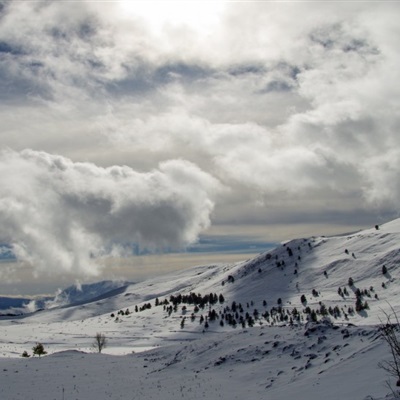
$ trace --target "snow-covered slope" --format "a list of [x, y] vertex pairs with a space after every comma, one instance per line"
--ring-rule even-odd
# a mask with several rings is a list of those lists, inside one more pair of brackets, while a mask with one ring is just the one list
[[[67, 352], [71, 350], [90, 352], [94, 335], [100, 331], [107, 336], [109, 345], [104, 352], [116, 355], [148, 350], [143, 353], [113, 360], [104, 355], [105, 362], [127, 364], [145, 362], [149, 369], [140, 374], [141, 379], [148, 379], [151, 385], [145, 389], [142, 382], [143, 398], [160, 398], [166, 387], [174, 397], [185, 392], [185, 398], [236, 398], [250, 392], [253, 399], [262, 398], [266, 392], [271, 399], [293, 398], [300, 389], [310, 398], [321, 398], [321, 394], [313, 396], [308, 385], [319, 385], [327, 390], [345, 380], [350, 385], [348, 374], [360, 367], [367, 371], [350, 386], [341, 386], [342, 398], [366, 398], [367, 394], [385, 393], [383, 373], [375, 364], [388, 355], [375, 327], [384, 316], [383, 312], [399, 311], [400, 303], [397, 287], [399, 276], [398, 266], [400, 259], [400, 219], [378, 227], [343, 236], [310, 238], [293, 240], [255, 258], [235, 264], [200, 266], [127, 286], [88, 303], [42, 311], [23, 318], [0, 320], [0, 357], [18, 357], [37, 342], [42, 342], [49, 353], [54, 355], [46, 358], [46, 368], [62, 363], [61, 358], [77, 364], [81, 358], [83, 367], [90, 369], [92, 355]], [[167, 383], [176, 373], [184, 376], [179, 393], [176, 383]], [[80, 385], [98, 385], [106, 390], [96, 379], [89, 381], [81, 378]], [[233, 379], [237, 388], [223, 394], [225, 385]], [[29, 365], [33, 360], [14, 360], [12, 365]], [[373, 376], [382, 384], [377, 390], [370, 383]], [[311, 319], [325, 322], [310, 330]], [[211, 382], [207, 389], [199, 390], [203, 383]], [[251, 382], [252, 387], [245, 388], [244, 382]], [[362, 309], [356, 310], [357, 297]], [[211, 370], [219, 380], [211, 378]], [[282, 384], [287, 388], [281, 394]], [[195, 375], [202, 377], [196, 382]]]

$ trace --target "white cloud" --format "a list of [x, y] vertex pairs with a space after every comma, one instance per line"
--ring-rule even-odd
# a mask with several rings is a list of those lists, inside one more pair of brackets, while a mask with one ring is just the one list
[[181, 160], [171, 160], [160, 165], [159, 169], [146, 173], [139, 173], [126, 166], [102, 168], [90, 163], [75, 163], [63, 157], [29, 150], [18, 153], [10, 151], [3, 152], [0, 159], [1, 192], [0, 211], [2, 240], [12, 243], [16, 255], [22, 260], [30, 262], [37, 271], [86, 275], [95, 274], [98, 268], [94, 256], [100, 256], [121, 249], [124, 244], [135, 243], [142, 249], [151, 250], [182, 247], [195, 241], [199, 233], [209, 226], [215, 198], [221, 188], [219, 182], [189, 162]]

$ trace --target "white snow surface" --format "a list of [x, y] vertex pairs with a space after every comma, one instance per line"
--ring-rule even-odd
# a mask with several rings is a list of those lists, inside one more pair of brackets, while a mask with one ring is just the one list
[[[134, 284], [95, 301], [46, 310], [22, 317], [0, 319], [0, 399], [82, 399], [89, 400], [112, 399], [277, 399], [390, 399], [388, 381], [395, 387], [395, 382], [378, 366], [379, 362], [390, 359], [389, 350], [380, 336], [378, 326], [386, 318], [385, 314], [399, 313], [400, 303], [398, 291], [400, 252], [400, 218], [379, 227], [335, 237], [316, 237], [293, 240], [255, 258], [240, 263], [200, 266]], [[224, 301], [205, 305], [196, 312], [193, 304], [181, 303], [173, 310], [170, 296], [187, 295], [191, 293], [223, 295]], [[106, 335], [108, 343], [102, 354], [95, 354], [92, 344], [97, 331]], [[22, 351], [32, 354], [32, 347], [38, 342], [43, 343], [48, 355], [40, 357], [21, 358]], [[370, 307], [350, 314], [348, 309], [355, 306], [357, 288], [363, 292], [362, 301]], [[320, 315], [321, 304], [332, 311], [336, 306], [341, 315]], [[200, 316], [208, 317], [211, 310], [216, 310], [217, 320], [200, 323]], [[244, 328], [238, 320], [247, 313], [253, 317], [254, 326], [246, 322]], [[274, 318], [264, 313], [278, 307], [278, 298], [283, 311]], [[316, 311], [318, 322], [310, 322], [306, 307]], [[242, 305], [243, 311], [233, 311], [233, 302]], [[228, 313], [237, 321], [236, 325], [228, 325]], [[339, 295], [338, 287], [347, 289], [348, 295]], [[299, 310], [300, 322], [293, 315], [293, 308]], [[355, 281], [352, 287], [347, 283], [350, 277]], [[384, 264], [387, 270], [386, 274], [381, 273]], [[303, 293], [307, 303], [300, 302]]]

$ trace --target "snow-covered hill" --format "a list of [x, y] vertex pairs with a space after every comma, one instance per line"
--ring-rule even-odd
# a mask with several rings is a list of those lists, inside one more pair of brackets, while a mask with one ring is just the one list
[[[200, 266], [120, 288], [90, 302], [84, 301], [76, 305], [45, 310], [22, 318], [0, 320], [0, 356], [14, 359], [0, 360], [7, 372], [8, 389], [2, 388], [4, 394], [10, 395], [15, 389], [10, 371], [16, 369], [31, 383], [33, 370], [50, 373], [52, 392], [49, 398], [61, 398], [61, 388], [69, 387], [70, 394], [79, 398], [126, 398], [127, 389], [131, 397], [156, 398], [242, 398], [247, 393], [247, 398], [258, 399], [323, 398], [365, 399], [370, 395], [383, 397], [387, 390], [384, 385], [385, 375], [376, 363], [389, 355], [376, 327], [386, 312], [399, 311], [400, 302], [397, 290], [400, 256], [400, 219], [375, 228], [342, 236], [298, 239], [285, 243], [271, 251], [242, 263]], [[92, 352], [91, 345], [96, 332], [103, 332], [108, 339], [108, 346], [101, 357], [103, 367], [92, 361], [98, 356], [84, 353]], [[50, 355], [41, 361], [19, 359], [24, 350], [29, 351], [36, 342], [42, 342]], [[66, 363], [73, 366], [70, 374], [61, 379], [56, 371]], [[130, 374], [139, 376], [136, 385], [124, 381]], [[20, 396], [3, 398], [26, 398], [24, 390], [19, 389]], [[106, 387], [107, 373], [113, 383]], [[74, 381], [76, 393], [71, 390]]]

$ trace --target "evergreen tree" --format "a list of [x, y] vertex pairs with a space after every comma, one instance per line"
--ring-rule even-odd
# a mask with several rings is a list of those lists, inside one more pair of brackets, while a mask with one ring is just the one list
[[354, 281], [352, 277], [351, 276], [348, 280], [348, 284], [350, 287], [354, 285]]
[[33, 355], [38, 355], [39, 357], [48, 353], [44, 350], [44, 348], [43, 344], [39, 343], [38, 343], [32, 348], [33, 352]]
[[364, 306], [360, 297], [357, 297], [355, 305], [355, 310], [358, 312], [362, 311], [364, 308]]
[[313, 309], [310, 314], [311, 321], [313, 322], [317, 322], [317, 315], [314, 309]]

